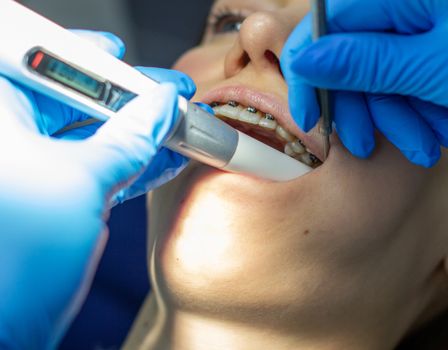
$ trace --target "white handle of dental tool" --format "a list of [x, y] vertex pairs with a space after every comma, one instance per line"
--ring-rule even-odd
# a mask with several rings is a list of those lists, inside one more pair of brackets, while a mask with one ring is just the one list
[[281, 182], [288, 181], [295, 179], [310, 172], [312, 168], [272, 148], [267, 146], [261, 142], [250, 137], [242, 132], [238, 131], [238, 138], [239, 136], [238, 146], [233, 157], [223, 169], [227, 171], [248, 174], [262, 174], [263, 178]]
[[[102, 83], [111, 83], [113, 87], [122, 88], [136, 99], [157, 87], [158, 83], [145, 76], [138, 71], [92, 44], [12, 0], [0, 0], [0, 72], [7, 77], [43, 94], [47, 95], [100, 120], [105, 120], [117, 116], [121, 109], [112, 110], [98, 100], [80, 92], [48, 77], [37, 74], [36, 70], [30, 69], [35, 57], [36, 52], [49, 56], [54, 61], [60, 60], [64, 64], [89, 77]], [[209, 165], [229, 171], [243, 173], [276, 181], [286, 181], [302, 175], [311, 169], [258, 141], [240, 133], [223, 122], [179, 96], [179, 122], [166, 140], [165, 146], [180, 153]]]

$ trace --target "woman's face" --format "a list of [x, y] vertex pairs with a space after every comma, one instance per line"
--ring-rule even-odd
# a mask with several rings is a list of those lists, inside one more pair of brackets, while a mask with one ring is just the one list
[[[388, 142], [378, 134], [376, 151], [369, 160], [354, 159], [333, 134], [330, 154], [325, 163], [307, 175], [287, 183], [275, 183], [246, 176], [227, 173], [198, 164], [192, 165], [174, 181], [154, 194], [151, 208], [150, 231], [151, 275], [155, 289], [168, 308], [182, 309], [236, 321], [294, 330], [332, 332], [337, 321], [339, 331], [365, 335], [365, 329], [378, 330], [388, 325], [387, 339], [395, 330], [407, 328], [439, 290], [432, 281], [443, 261], [448, 241], [442, 233], [448, 208], [443, 199], [448, 188], [447, 177], [442, 171], [446, 164], [428, 170], [412, 165]], [[284, 129], [304, 142], [311, 152], [320, 157], [321, 139], [315, 130], [305, 135], [296, 127], [288, 112], [287, 88], [278, 64], [282, 48], [290, 32], [308, 11], [308, 0], [217, 0], [213, 7], [203, 42], [183, 55], [173, 67], [190, 75], [197, 85], [196, 101], [224, 104], [234, 100], [241, 108], [256, 107], [265, 119], [265, 113], [271, 114]], [[283, 147], [286, 142], [280, 140], [274, 131], [264, 131], [265, 141]], [[232, 122], [239, 128], [254, 131], [256, 127], [244, 122]]]

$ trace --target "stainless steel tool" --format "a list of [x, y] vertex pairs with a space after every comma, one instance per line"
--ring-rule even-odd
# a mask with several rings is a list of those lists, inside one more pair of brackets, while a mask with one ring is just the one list
[[[330, 136], [332, 132], [332, 109], [330, 96], [330, 92], [325, 89], [318, 89], [318, 96], [321, 112], [322, 121], [319, 130], [323, 137], [323, 154], [324, 160], [327, 158], [330, 147]], [[327, 22], [327, 9], [325, 0], [311, 0], [311, 9], [313, 17], [313, 40], [316, 41], [323, 36], [327, 35], [328, 31]]]

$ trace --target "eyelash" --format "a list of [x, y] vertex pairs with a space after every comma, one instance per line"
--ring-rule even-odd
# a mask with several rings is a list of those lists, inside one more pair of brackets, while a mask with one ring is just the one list
[[229, 24], [235, 24], [238, 22], [242, 23], [247, 17], [241, 10], [234, 10], [228, 7], [223, 7], [218, 9], [211, 13], [208, 24], [210, 29], [211, 29], [213, 34], [225, 34], [230, 32], [239, 31], [239, 26], [234, 28], [225, 29], [225, 26]]

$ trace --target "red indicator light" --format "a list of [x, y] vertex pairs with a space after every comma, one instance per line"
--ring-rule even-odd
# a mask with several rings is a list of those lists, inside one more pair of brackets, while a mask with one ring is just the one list
[[41, 62], [44, 57], [44, 53], [42, 52], [37, 52], [31, 64], [31, 66], [33, 69], [37, 69], [37, 68]]

